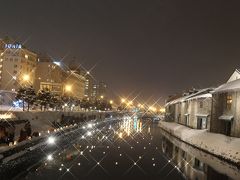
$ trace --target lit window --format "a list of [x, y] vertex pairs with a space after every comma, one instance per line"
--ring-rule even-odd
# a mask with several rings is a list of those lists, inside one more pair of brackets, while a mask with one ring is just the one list
[[25, 53], [25, 58], [28, 59], [28, 55], [26, 54]]
[[232, 101], [232, 96], [231, 95], [227, 95], [227, 109], [231, 109]]

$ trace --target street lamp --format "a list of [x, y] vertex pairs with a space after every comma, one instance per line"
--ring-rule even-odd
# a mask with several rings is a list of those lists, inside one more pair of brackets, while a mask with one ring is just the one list
[[66, 85], [65, 88], [66, 93], [67, 92], [71, 92], [72, 90], [72, 86], [70, 85]]
[[113, 104], [113, 100], [111, 100], [109, 101], [111, 105]]
[[160, 112], [162, 113], [165, 113], [165, 108], [160, 108]]
[[127, 100], [123, 98], [121, 100], [122, 104], [123, 103]]
[[102, 95], [99, 97], [102, 99], [105, 97]]
[[23, 77], [23, 81], [25, 81], [25, 82], [30, 80], [30, 76], [28, 74], [24, 74]]

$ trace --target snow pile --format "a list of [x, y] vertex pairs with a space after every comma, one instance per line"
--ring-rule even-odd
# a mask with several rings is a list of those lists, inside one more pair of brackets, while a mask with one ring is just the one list
[[202, 130], [192, 129], [182, 125], [176, 123], [166, 122], [161, 121], [159, 124], [160, 127], [168, 132], [172, 135], [180, 139], [185, 142], [190, 144], [196, 147], [218, 156], [231, 161], [240, 165], [240, 138], [229, 137], [221, 134], [211, 133], [212, 132], [207, 132], [207, 130]]

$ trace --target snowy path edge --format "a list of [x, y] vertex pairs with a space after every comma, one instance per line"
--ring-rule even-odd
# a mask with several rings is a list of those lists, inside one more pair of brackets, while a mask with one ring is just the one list
[[172, 122], [166, 122], [163, 121], [159, 122], [159, 127], [171, 134], [173, 136], [197, 148], [221, 158], [227, 161], [229, 161], [239, 166], [240, 166], [240, 138], [230, 137], [220, 134], [212, 133], [205, 130], [192, 129], [182, 125]]

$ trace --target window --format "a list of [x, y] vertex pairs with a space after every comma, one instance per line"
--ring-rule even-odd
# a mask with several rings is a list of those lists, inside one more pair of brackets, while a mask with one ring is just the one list
[[232, 96], [231, 95], [227, 95], [227, 102], [226, 100], [227, 105], [227, 109], [231, 109], [232, 103]]
[[199, 107], [202, 108], [203, 108], [203, 101], [200, 101], [199, 103]]
[[203, 172], [204, 168], [204, 163], [199, 160], [196, 158], [195, 159], [194, 164], [194, 168], [200, 170], [202, 170]]

